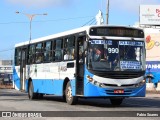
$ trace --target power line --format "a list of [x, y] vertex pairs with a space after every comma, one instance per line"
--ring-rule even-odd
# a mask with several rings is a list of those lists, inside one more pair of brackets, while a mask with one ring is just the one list
[[82, 26], [82, 27], [88, 24], [89, 25], [95, 24], [93, 25], [97, 24], [97, 22], [94, 16], [92, 19], [87, 22], [83, 25]]
[[95, 20], [91, 22], [90, 25], [97, 23]]
[[[32, 21], [35, 22], [47, 22], [60, 21], [68, 20], [79, 19], [92, 17], [94, 16], [84, 16], [86, 17], [82, 17], [68, 18], [60, 19], [50, 20], [36, 21]], [[14, 24], [12, 23], [18, 24], [23, 23], [21, 24], [26, 23], [30, 23], [28, 22], [6, 22], [4, 23], [0, 23], [1, 24]], [[82, 26], [84, 26], [90, 23], [91, 25], [94, 21], [95, 23], [95, 18], [92, 18], [92, 19], [87, 22], [87, 23]], [[4, 52], [14, 50], [14, 48], [10, 48], [8, 49], [0, 50], [0, 52]]]
[[30, 23], [28, 22], [3, 22], [5, 23], [0, 23], [1, 24], [13, 24], [16, 23], [14, 24], [25, 23]]
[[95, 21], [95, 18], [93, 18], [87, 22], [83, 25], [82, 26], [82, 27], [90, 23]]
[[86, 17], [81, 17], [69, 18], [65, 18], [52, 20], [49, 20], [37, 21], [34, 22], [49, 22], [52, 21], [50, 22], [55, 21], [59, 21], [72, 20], [76, 19], [89, 18], [94, 16], [84, 16]]
[[[32, 21], [35, 22], [54, 22], [59, 21], [72, 20], [77, 19], [90, 18], [94, 16], [84, 16], [86, 17], [82, 17], [68, 18], [57, 19], [51, 20], [46, 20], [36, 21]], [[17, 24], [30, 23], [28, 22], [18, 22], [12, 21], [14, 22], [4, 22], [0, 23], [1, 24]]]
[[4, 52], [14, 50], [14, 48], [10, 48], [8, 49], [0, 50], [0, 52]]

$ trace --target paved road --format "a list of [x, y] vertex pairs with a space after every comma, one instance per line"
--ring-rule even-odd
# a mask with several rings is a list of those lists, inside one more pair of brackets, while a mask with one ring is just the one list
[[[63, 101], [61, 97], [49, 96], [43, 96], [45, 97], [41, 100], [37, 100], [31, 101], [28, 99], [27, 93], [25, 93], [12, 89], [0, 89], [0, 111], [16, 111], [20, 112], [29, 111], [50, 111], [52, 112], [45, 113], [53, 116], [55, 115], [59, 115], [66, 116], [68, 113], [62, 112], [56, 112], [58, 111], [82, 111], [80, 112], [69, 112], [69, 114], [75, 116], [80, 114], [85, 116], [85, 120], [89, 119], [89, 117], [93, 117], [98, 120], [101, 118], [102, 119], [104, 118], [104, 112], [117, 111], [124, 111], [126, 112], [118, 113], [119, 112], [108, 113], [114, 116], [118, 115], [119, 116], [122, 114], [122, 117], [118, 117], [114, 117], [114, 119], [124, 119], [125, 113], [127, 117], [125, 117], [126, 120], [131, 119], [135, 119], [134, 117], [128, 117], [131, 115], [139, 114], [139, 115], [140, 116], [135, 118], [138, 119], [150, 119], [150, 117], [140, 117], [148, 113], [145, 112], [148, 112], [156, 115], [158, 113], [153, 111], [160, 111], [160, 94], [147, 94], [145, 98], [128, 98], [123, 101], [122, 105], [118, 106], [113, 106], [111, 105], [109, 100], [107, 99], [79, 99], [77, 105], [72, 105], [74, 106], [69, 105]], [[58, 117], [59, 119], [67, 119], [71, 118], [78, 119], [84, 119], [84, 117], [77, 118], [73, 117]], [[54, 119], [52, 118], [46, 117], [48, 118], [38, 118], [38, 120], [49, 119]], [[160, 114], [158, 114], [159, 117], [153, 117], [151, 118], [157, 120], [160, 118]], [[107, 117], [107, 119], [111, 119], [113, 120], [113, 117]], [[99, 117], [94, 117], [97, 113]], [[17, 118], [13, 118], [16, 119], [23, 119], [19, 117]], [[144, 114], [140, 114], [143, 112], [140, 111], [144, 111]], [[88, 112], [90, 111], [96, 111], [94, 112]], [[101, 114], [103, 117], [100, 117]], [[22, 118], [25, 119], [29, 119], [27, 118]], [[101, 112], [97, 111], [102, 111], [102, 114]], [[55, 120], [57, 117], [54, 118]], [[52, 111], [57, 111], [55, 112]], [[29, 118], [32, 119], [34, 118]]]

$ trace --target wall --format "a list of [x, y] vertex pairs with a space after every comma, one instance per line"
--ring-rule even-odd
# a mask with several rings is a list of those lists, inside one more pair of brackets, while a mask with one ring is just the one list
[[145, 35], [146, 41], [146, 74], [151, 74], [152, 76], [152, 80], [150, 80], [154, 83], [156, 83], [160, 81], [160, 29], [152, 28], [144, 28]]

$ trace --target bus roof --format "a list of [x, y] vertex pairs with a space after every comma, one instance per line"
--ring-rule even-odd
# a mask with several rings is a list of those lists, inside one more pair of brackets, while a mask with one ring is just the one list
[[139, 29], [141, 28], [137, 28], [128, 26], [124, 26], [110, 25], [94, 25], [90, 26], [86, 26], [75, 29], [70, 30], [54, 34], [43, 37], [42, 37], [35, 39], [30, 40], [16, 44], [15, 43], [15, 47], [25, 46], [26, 45], [34, 43], [38, 43], [39, 42], [48, 40], [60, 37], [63, 37], [64, 36], [73, 34], [86, 31], [88, 33], [90, 28], [93, 27], [119, 27], [130, 28]]

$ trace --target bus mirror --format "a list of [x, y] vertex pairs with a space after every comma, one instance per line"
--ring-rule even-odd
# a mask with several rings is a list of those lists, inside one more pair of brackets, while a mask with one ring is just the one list
[[84, 41], [84, 50], [86, 50], [88, 46], [87, 45], [87, 41]]

